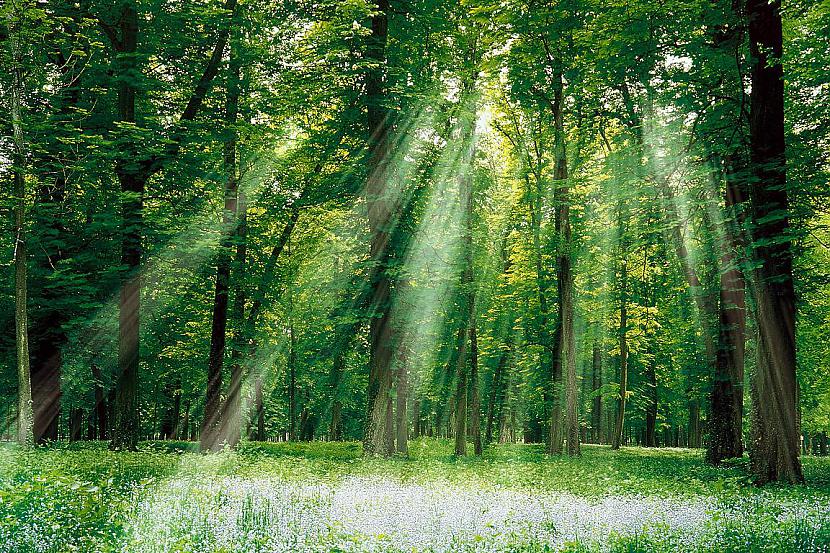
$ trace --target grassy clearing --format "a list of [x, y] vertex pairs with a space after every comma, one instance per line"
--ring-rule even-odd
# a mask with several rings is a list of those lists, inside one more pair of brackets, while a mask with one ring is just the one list
[[357, 443], [247, 444], [239, 451], [206, 456], [193, 452], [191, 443], [146, 443], [140, 452], [113, 454], [102, 444], [71, 444], [22, 453], [10, 445], [0, 449], [0, 550], [14, 552], [114, 551], [121, 552], [421, 551], [830, 551], [830, 461], [806, 457], [807, 486], [758, 488], [750, 486], [740, 463], [719, 470], [706, 466], [697, 451], [627, 449], [611, 453], [607, 448], [586, 446], [581, 459], [548, 458], [538, 446], [500, 446], [489, 449], [483, 459], [454, 459], [450, 443], [423, 440], [412, 443], [410, 459], [364, 460]]

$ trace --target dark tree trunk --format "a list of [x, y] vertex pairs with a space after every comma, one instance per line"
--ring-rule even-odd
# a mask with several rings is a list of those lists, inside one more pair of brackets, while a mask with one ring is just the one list
[[386, 197], [388, 184], [390, 147], [389, 140], [390, 124], [388, 111], [384, 104], [386, 93], [385, 72], [389, 14], [391, 10], [388, 0], [376, 0], [377, 9], [371, 19], [371, 35], [368, 39], [367, 58], [379, 65], [367, 71], [365, 80], [369, 160], [367, 170], [366, 199], [370, 232], [370, 258], [375, 266], [370, 280], [372, 317], [370, 322], [369, 341], [369, 374], [367, 390], [367, 406], [363, 442], [364, 454], [368, 456], [385, 455], [388, 451], [386, 441], [392, 430], [386, 428], [386, 414], [391, 386], [392, 338], [390, 295], [392, 284], [387, 270], [390, 254], [389, 247], [391, 211], [392, 207]]
[[296, 340], [293, 323], [289, 327], [288, 378], [288, 397], [289, 441], [295, 441], [297, 438], [297, 411], [296, 388]]
[[462, 157], [459, 179], [459, 190], [464, 216], [462, 229], [463, 269], [459, 298], [461, 321], [458, 338], [458, 350], [456, 362], [455, 425], [455, 455], [460, 456], [466, 455], [469, 381], [471, 375], [468, 366], [471, 361], [468, 348], [472, 345], [472, 339], [475, 316], [475, 298], [473, 269], [472, 216], [473, 203], [472, 192], [472, 171], [470, 164], [472, 160], [473, 118], [468, 114], [464, 114], [469, 118], [463, 132], [462, 146], [465, 152]]
[[[687, 425], [688, 441], [688, 446], [692, 448], [700, 448], [702, 445], [702, 432], [701, 425], [700, 402], [695, 398], [691, 398], [688, 404], [689, 418]], [[689, 389], [690, 394], [694, 392]]]
[[648, 393], [645, 422], [645, 436], [644, 445], [647, 447], [657, 447], [656, 422], [657, 420], [658, 408], [657, 383], [653, 355], [652, 351], [652, 359], [648, 360], [645, 367], [646, 385], [648, 389]]
[[232, 318], [236, 325], [236, 335], [234, 336], [231, 355], [231, 378], [223, 413], [224, 417], [225, 435], [229, 444], [234, 448], [239, 442], [243, 431], [242, 400], [241, 396], [244, 377], [244, 367], [241, 350], [244, 332], [245, 305], [246, 299], [245, 286], [243, 281], [246, 273], [247, 255], [247, 223], [245, 199], [240, 190], [238, 207], [239, 221], [237, 232], [236, 258], [234, 271], [236, 271], [234, 301], [232, 312]]
[[611, 442], [612, 449], [619, 449], [622, 443], [627, 393], [628, 368], [627, 317], [627, 268], [626, 261], [623, 257], [621, 263], [619, 284], [620, 294], [620, 313], [619, 336], [620, 362], [619, 394], [618, 398], [616, 420]]
[[[112, 439], [109, 446], [113, 449], [135, 450], [139, 439], [138, 382], [140, 327], [140, 317], [139, 313], [141, 288], [139, 270], [142, 252], [141, 245], [143, 222], [143, 194], [147, 177], [141, 174], [137, 162], [139, 145], [130, 138], [126, 138], [115, 166], [122, 194], [121, 203], [122, 225], [121, 248], [121, 264], [123, 268], [119, 304], [118, 373], [116, 388]], [[131, 0], [123, 4], [119, 25], [121, 34], [118, 44], [117, 93], [118, 121], [129, 126], [136, 123], [136, 76], [140, 72], [137, 61], [138, 17], [136, 6]]]
[[82, 408], [72, 408], [70, 411], [69, 423], [70, 428], [69, 437], [70, 441], [80, 441], [83, 436], [83, 427], [84, 413]]
[[[573, 324], [574, 312], [574, 276], [572, 270], [572, 238], [570, 218], [570, 196], [564, 124], [563, 78], [560, 66], [557, 74], [552, 108], [555, 132], [555, 165], [554, 178], [557, 182], [556, 195], [555, 229], [558, 237], [557, 260], [557, 275], [559, 322], [559, 372], [554, 374], [553, 390], [555, 405], [559, 404], [560, 393], [558, 389], [562, 384], [562, 373], [564, 370], [565, 406], [565, 426], [561, 436], [565, 439], [567, 455], [580, 455], [578, 407], [578, 390], [575, 354], [575, 341]], [[556, 453], [559, 448], [558, 432], [557, 427], [561, 422], [558, 410], [554, 409], [550, 429], [551, 439], [550, 453]]]
[[479, 456], [483, 455], [483, 448], [481, 430], [481, 412], [480, 389], [478, 363], [478, 349], [476, 320], [474, 315], [471, 322], [470, 339], [470, 378], [471, 392], [470, 419], [473, 443], [474, 443], [474, 455]]
[[[44, 325], [44, 335], [33, 335], [33, 340], [31, 354], [31, 381], [32, 401], [34, 420], [33, 432], [35, 441], [41, 443], [58, 440], [58, 426], [60, 418], [60, 401], [61, 397], [60, 372], [62, 361], [62, 355], [59, 342], [53, 333], [50, 325]], [[39, 331], [40, 325], [32, 330]]]
[[416, 396], [413, 401], [413, 439], [418, 439], [422, 435], [421, 426], [421, 400]]
[[[224, 436], [220, 436], [221, 416], [222, 372], [225, 354], [230, 283], [231, 253], [237, 220], [238, 194], [238, 180], [236, 176], [236, 157], [235, 136], [231, 136], [225, 144], [224, 164], [227, 175], [223, 221], [224, 235], [218, 256], [214, 296], [208, 371], [207, 391], [200, 446], [203, 451], [213, 451], [220, 447]], [[236, 120], [238, 101], [238, 84], [232, 85], [233, 77], [229, 77], [226, 124], [232, 128]]]
[[[331, 414], [329, 430], [329, 439], [333, 441], [338, 441], [342, 440], [342, 411], [343, 405], [340, 396], [340, 385], [345, 366], [346, 345], [336, 351], [333, 361], [329, 384], [331, 396]], [[336, 327], [341, 331], [350, 327]], [[360, 325], [355, 325], [354, 332], [356, 332]]]
[[[403, 361], [399, 367], [397, 373], [396, 404], [396, 452], [406, 455], [408, 454], [408, 429], [407, 404], [409, 392], [408, 379], [408, 367], [406, 364], [407, 357], [405, 354]], [[405, 349], [406, 345], [400, 345], [401, 349]]]
[[255, 414], [256, 426], [255, 441], [265, 441], [264, 416], [264, 409], [262, 383], [261, 377], [257, 377], [255, 384]]
[[225, 115], [225, 130], [226, 134], [223, 159], [226, 181], [224, 192], [223, 235], [218, 253], [213, 307], [206, 394], [205, 411], [201, 432], [200, 447], [202, 451], [214, 451], [222, 447], [222, 443], [228, 438], [226, 431], [232, 426], [222, 419], [223, 412], [222, 393], [222, 377], [227, 337], [227, 329], [232, 253], [239, 226], [239, 183], [237, 167], [237, 137], [236, 126], [238, 115], [240, 70], [239, 61], [231, 40], [226, 92]]
[[165, 439], [174, 440], [179, 438], [179, 423], [181, 415], [181, 399], [182, 393], [181, 386], [181, 382], [178, 378], [174, 383], [173, 398], [173, 404], [170, 417], [171, 419], [171, 425], [168, 433], [165, 437]]
[[725, 206], [726, 213], [731, 222], [727, 224], [726, 237], [722, 246], [720, 286], [719, 337], [714, 376], [712, 385], [709, 428], [709, 440], [707, 446], [707, 461], [718, 466], [723, 459], [741, 457], [743, 453], [742, 433], [744, 364], [745, 350], [746, 318], [745, 285], [736, 250], [740, 243], [741, 230], [743, 226], [741, 214], [744, 200], [743, 184], [732, 167], [727, 167]]
[[97, 365], [91, 364], [91, 370], [94, 383], [95, 413], [99, 440], [103, 440], [107, 439], [108, 427], [108, 407], [105, 398], [101, 372]]
[[605, 441], [605, 437], [603, 431], [603, 424], [602, 407], [603, 403], [600, 391], [602, 387], [602, 352], [600, 340], [595, 339], [593, 344], [592, 359], [592, 389], [594, 394], [592, 409], [592, 427], [593, 439], [595, 443], [601, 443]]
[[779, 0], [747, 0], [746, 7], [749, 29], [750, 54], [752, 58], [750, 124], [751, 163], [754, 177], [750, 191], [752, 209], [755, 268], [753, 281], [758, 335], [757, 351], [758, 361], [752, 389], [753, 411], [753, 443], [750, 449], [751, 467], [757, 481], [761, 483], [772, 481], [803, 482], [799, 452], [797, 398], [795, 326], [796, 310], [792, 268], [791, 233], [788, 217], [789, 209], [786, 175], [783, 69], [781, 63], [783, 48], [782, 26]]
[[181, 439], [186, 440], [190, 440], [190, 411], [191, 403], [189, 399], [185, 404], [184, 414], [181, 423], [181, 430], [178, 436]]

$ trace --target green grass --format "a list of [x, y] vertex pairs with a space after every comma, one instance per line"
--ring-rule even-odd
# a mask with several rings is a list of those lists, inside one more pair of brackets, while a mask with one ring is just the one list
[[[538, 446], [508, 445], [489, 448], [483, 458], [454, 458], [450, 442], [421, 439], [412, 443], [410, 458], [362, 459], [359, 443], [270, 444], [249, 442], [236, 451], [205, 456], [193, 451], [193, 444], [180, 442], [146, 442], [137, 453], [111, 453], [103, 443], [61, 444], [24, 453], [11, 445], [0, 446], [0, 552], [190, 551], [208, 553], [281, 550], [291, 538], [290, 549], [310, 551], [410, 551], [414, 549], [465, 551], [702, 551], [712, 552], [773, 551], [830, 551], [830, 459], [805, 457], [806, 486], [751, 486], [742, 461], [717, 469], [704, 464], [701, 451], [627, 448], [612, 453], [607, 447], [584, 446], [581, 458], [549, 457]], [[653, 521], [592, 536], [570, 535], [558, 511], [576, 502], [575, 513], [627, 521], [625, 511], [643, 503], [658, 514], [663, 501], [671, 513], [692, 504], [691, 516], [701, 519], [687, 529], [680, 513], [668, 523]], [[423, 541], [410, 512], [430, 515], [437, 508], [436, 520], [447, 522], [446, 541], [435, 538], [442, 530], [423, 527]], [[538, 501], [538, 510], [551, 509], [528, 522], [523, 504]], [[388, 531], [375, 530], [367, 512], [394, 526]], [[466, 533], [456, 530], [469, 522], [454, 510], [474, 519], [480, 529]], [[502, 513], [504, 501], [514, 506]], [[357, 508], [348, 504], [353, 495]]]

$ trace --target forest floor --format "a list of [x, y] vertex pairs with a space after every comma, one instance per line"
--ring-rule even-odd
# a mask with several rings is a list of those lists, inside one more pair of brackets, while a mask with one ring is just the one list
[[249, 442], [236, 451], [204, 456], [192, 451], [193, 444], [174, 442], [145, 443], [138, 453], [110, 453], [103, 443], [61, 444], [24, 453], [8, 443], [0, 447], [0, 552], [199, 552], [207, 553], [290, 552], [411, 552], [684, 551], [695, 552], [830, 551], [830, 458], [805, 457], [806, 486], [751, 486], [742, 461], [718, 470], [704, 464], [701, 451], [628, 448], [612, 453], [607, 447], [586, 445], [580, 458], [548, 457], [539, 446], [507, 445], [489, 447], [482, 458], [455, 459], [449, 442], [423, 439], [412, 442], [409, 459], [365, 460], [356, 443], [271, 444]]

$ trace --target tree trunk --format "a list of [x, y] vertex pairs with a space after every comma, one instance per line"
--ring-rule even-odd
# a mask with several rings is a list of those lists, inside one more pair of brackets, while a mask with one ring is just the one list
[[422, 435], [421, 426], [421, 401], [416, 395], [413, 402], [413, 439], [418, 439]]
[[83, 436], [83, 426], [84, 414], [83, 409], [75, 407], [70, 410], [70, 428], [69, 437], [70, 441], [80, 441]]
[[386, 93], [385, 72], [389, 14], [391, 10], [388, 0], [376, 0], [377, 9], [371, 19], [371, 35], [368, 39], [366, 57], [378, 65], [367, 71], [365, 81], [369, 159], [367, 169], [366, 200], [370, 233], [370, 257], [374, 265], [370, 278], [372, 318], [370, 322], [369, 341], [369, 375], [367, 389], [367, 406], [363, 442], [364, 455], [370, 456], [387, 454], [386, 437], [390, 432], [386, 427], [386, 411], [391, 387], [392, 335], [390, 306], [391, 276], [387, 270], [390, 254], [389, 248], [391, 205], [386, 197], [388, 187], [390, 146], [389, 141], [390, 124], [388, 111], [384, 104]]
[[[557, 277], [559, 313], [559, 333], [560, 345], [558, 349], [560, 371], [553, 383], [555, 403], [558, 403], [561, 372], [565, 372], [565, 422], [564, 437], [568, 455], [580, 455], [578, 408], [578, 385], [577, 381], [573, 322], [574, 312], [573, 296], [574, 278], [572, 271], [572, 238], [570, 218], [570, 197], [564, 125], [563, 82], [560, 68], [555, 86], [553, 108], [555, 135], [555, 172], [557, 204], [555, 216], [555, 228], [558, 237], [557, 260]], [[558, 414], [555, 409], [551, 424], [551, 438], [555, 437]], [[558, 451], [558, 438], [557, 443], [551, 442], [551, 454]]]
[[648, 393], [645, 422], [645, 441], [644, 445], [647, 447], [657, 447], [656, 422], [657, 422], [658, 406], [657, 385], [654, 354], [653, 347], [650, 353], [650, 358], [646, 363], [645, 369], [646, 385], [648, 389]]
[[[121, 264], [124, 268], [121, 285], [119, 304], [118, 375], [115, 398], [113, 433], [109, 448], [135, 450], [139, 439], [138, 376], [140, 329], [140, 294], [141, 288], [139, 270], [142, 252], [141, 245], [143, 222], [143, 195], [146, 178], [139, 174], [136, 159], [139, 145], [127, 138], [116, 163], [116, 171], [120, 184], [122, 221]], [[117, 91], [118, 121], [129, 126], [136, 123], [135, 110], [137, 89], [134, 83], [139, 72], [137, 61], [138, 16], [136, 7], [133, 1], [123, 3], [119, 24], [122, 36], [118, 47]]]
[[[404, 355], [397, 372], [396, 403], [396, 448], [397, 452], [408, 456], [408, 444], [407, 446], [408, 434], [407, 403], [409, 393], [408, 378], [408, 370], [407, 361], [408, 357]], [[403, 350], [406, 346], [402, 344], [398, 346]]]
[[594, 394], [593, 401], [591, 422], [592, 426], [593, 439], [595, 443], [601, 443], [605, 441], [603, 430], [602, 401], [602, 396], [600, 392], [602, 387], [602, 352], [600, 340], [595, 338], [593, 345], [592, 358], [592, 389]]
[[627, 267], [626, 260], [623, 258], [621, 262], [619, 286], [620, 288], [620, 314], [619, 337], [620, 361], [620, 372], [619, 393], [615, 426], [611, 442], [611, 447], [615, 450], [620, 448], [622, 441], [623, 435], [627, 390], [628, 368], [627, 319]]
[[12, 71], [13, 80], [11, 90], [11, 114], [14, 144], [12, 153], [15, 233], [14, 254], [15, 278], [15, 337], [18, 380], [18, 410], [17, 441], [24, 447], [30, 447], [34, 444], [32, 393], [28, 337], [28, 324], [27, 291], [28, 287], [27, 266], [28, 258], [25, 231], [26, 192], [24, 172], [25, 165], [24, 142], [22, 124], [23, 66], [21, 35], [24, 15], [20, 6], [16, 4], [16, 9], [8, 14], [13, 66]]
[[256, 441], [265, 441], [264, 416], [263, 389], [262, 388], [263, 385], [261, 377], [258, 377], [255, 382], [255, 403], [256, 425]]
[[289, 324], [289, 341], [288, 364], [288, 399], [289, 441], [295, 441], [297, 438], [297, 411], [296, 388], [296, 337], [292, 320]]
[[459, 330], [458, 339], [458, 354], [456, 364], [456, 371], [455, 414], [455, 444], [454, 453], [458, 456], [462, 456], [466, 455], [467, 436], [466, 433], [467, 411], [467, 356], [466, 354], [469, 329], [468, 323], [465, 321]]
[[483, 455], [483, 450], [481, 430], [481, 410], [480, 389], [478, 363], [478, 354], [477, 331], [475, 314], [473, 314], [473, 318], [471, 322], [470, 339], [470, 380], [471, 392], [470, 419], [474, 449], [474, 455], [479, 456]]
[[240, 66], [231, 41], [225, 108], [225, 124], [227, 136], [224, 146], [224, 168], [226, 175], [226, 183], [224, 191], [223, 236], [218, 253], [215, 286], [208, 370], [207, 393], [200, 445], [202, 451], [214, 451], [221, 447], [222, 443], [226, 437], [221, 430], [224, 426], [221, 420], [222, 406], [222, 376], [227, 336], [227, 328], [232, 250], [238, 230], [239, 183], [237, 173], [237, 139], [236, 126], [238, 114]]
[[724, 244], [722, 243], [720, 287], [719, 336], [711, 396], [709, 435], [707, 450], [707, 461], [718, 466], [723, 459], [741, 457], [743, 453], [742, 434], [743, 408], [743, 392], [746, 320], [745, 285], [736, 250], [740, 245], [742, 222], [743, 185], [732, 167], [727, 167], [725, 203], [725, 211], [731, 222], [726, 225]]
[[244, 374], [244, 367], [241, 358], [246, 295], [243, 280], [246, 274], [247, 248], [247, 226], [246, 207], [244, 191], [239, 188], [238, 134], [236, 127], [239, 115], [239, 103], [241, 84], [241, 65], [236, 44], [229, 35], [229, 59], [226, 98], [226, 124], [228, 128], [228, 138], [224, 147], [224, 163], [228, 181], [226, 188], [230, 187], [230, 179], [236, 180], [236, 205], [234, 237], [236, 247], [235, 258], [231, 268], [234, 279], [234, 297], [231, 317], [235, 330], [232, 340], [231, 357], [231, 377], [221, 417], [222, 435], [231, 447], [235, 447], [240, 441], [243, 429], [241, 397]]
[[752, 58], [750, 124], [752, 168], [754, 176], [750, 192], [752, 209], [755, 268], [753, 281], [758, 337], [757, 347], [758, 359], [752, 389], [753, 411], [753, 441], [750, 453], [752, 471], [759, 483], [778, 481], [795, 483], [803, 481], [799, 452], [797, 409], [796, 350], [795, 334], [796, 310], [792, 268], [791, 233], [788, 217], [789, 209], [786, 175], [783, 69], [781, 63], [783, 48], [782, 26], [779, 1], [747, 0], [746, 7], [749, 30], [750, 52]]
[[98, 435], [99, 440], [107, 440], [108, 424], [107, 416], [108, 412], [107, 404], [105, 397], [101, 373], [99, 368], [93, 363], [91, 368], [94, 384], [95, 412]]

